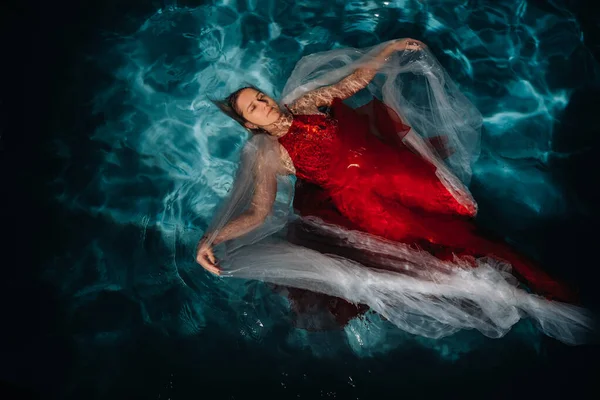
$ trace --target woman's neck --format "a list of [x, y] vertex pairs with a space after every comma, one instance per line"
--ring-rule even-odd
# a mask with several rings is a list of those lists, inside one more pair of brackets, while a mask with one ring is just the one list
[[264, 130], [270, 135], [277, 138], [284, 136], [288, 132], [293, 120], [292, 114], [286, 111], [280, 111], [280, 117], [273, 123], [262, 127], [263, 131]]

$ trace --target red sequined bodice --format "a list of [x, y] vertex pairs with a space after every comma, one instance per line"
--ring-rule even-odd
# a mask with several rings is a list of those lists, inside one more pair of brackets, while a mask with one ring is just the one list
[[338, 125], [336, 120], [325, 115], [295, 115], [287, 134], [278, 139], [280, 143], [288, 152], [296, 170], [296, 175], [303, 180], [325, 187], [330, 180], [328, 173], [335, 157], [338, 146]]

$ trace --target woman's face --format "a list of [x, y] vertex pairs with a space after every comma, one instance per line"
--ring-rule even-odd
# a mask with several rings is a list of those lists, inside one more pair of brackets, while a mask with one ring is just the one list
[[273, 99], [261, 92], [251, 88], [242, 90], [237, 99], [237, 107], [240, 112], [242, 117], [247, 120], [246, 126], [250, 128], [256, 128], [248, 125], [263, 126], [270, 125], [278, 120], [280, 116], [279, 108], [277, 104]]

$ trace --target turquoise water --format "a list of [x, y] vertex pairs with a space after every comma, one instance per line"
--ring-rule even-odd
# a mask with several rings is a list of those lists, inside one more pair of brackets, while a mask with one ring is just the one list
[[[90, 47], [73, 47], [67, 87], [84, 89], [64, 91], [57, 106], [44, 155], [53, 161], [52, 175], [47, 181], [58, 228], [52, 240], [60, 242], [44, 260], [41, 279], [60, 300], [61, 332], [73, 365], [56, 386], [65, 398], [196, 398], [215, 388], [219, 394], [209, 398], [240, 398], [272, 389], [278, 398], [371, 398], [393, 386], [419, 391], [436, 375], [441, 385], [428, 391], [445, 391], [466, 376], [479, 376], [473, 387], [503, 388], [505, 378], [523, 382], [526, 371], [539, 370], [557, 357], [580, 357], [585, 350], [568, 348], [539, 335], [528, 321], [518, 324], [507, 337], [494, 341], [474, 332], [463, 332], [441, 340], [429, 340], [405, 334], [373, 314], [353, 321], [341, 332], [308, 332], [292, 328], [288, 301], [259, 282], [220, 280], [202, 271], [193, 261], [194, 248], [231, 184], [246, 134], [211, 105], [207, 95], [221, 97], [249, 82], [277, 98], [298, 59], [307, 54], [345, 46], [362, 47], [401, 37], [413, 37], [426, 42], [462, 90], [484, 114], [483, 153], [474, 170], [473, 192], [480, 204], [480, 225], [504, 236], [566, 280], [576, 281], [580, 269], [569, 268], [569, 223], [591, 217], [594, 198], [582, 189], [599, 174], [590, 169], [582, 183], [576, 180], [580, 157], [586, 157], [594, 143], [588, 139], [594, 120], [585, 105], [585, 91], [598, 83], [598, 64], [576, 10], [555, 2], [513, 1], [366, 1], [216, 0], [141, 4], [126, 14], [113, 10], [118, 19], [103, 18], [91, 31]], [[64, 106], [75, 102], [70, 96], [80, 100], [78, 111]]]

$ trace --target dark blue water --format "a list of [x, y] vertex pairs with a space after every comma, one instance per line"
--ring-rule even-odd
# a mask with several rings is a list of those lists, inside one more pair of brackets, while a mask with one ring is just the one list
[[3, 60], [8, 69], [2, 93], [2, 177], [5, 184], [5, 277], [0, 302], [4, 306], [0, 377], [14, 397], [126, 399], [244, 398], [253, 395], [277, 398], [370, 398], [456, 394], [501, 397], [512, 395], [545, 396], [561, 393], [576, 395], [592, 387], [599, 357], [596, 345], [569, 348], [541, 335], [525, 320], [504, 338], [493, 340], [469, 331], [436, 341], [410, 336], [371, 315], [338, 332], [309, 333], [292, 328], [287, 301], [257, 282], [222, 282], [200, 271], [192, 261], [193, 248], [230, 184], [244, 135], [207, 103], [206, 95], [222, 95], [249, 80], [277, 97], [295, 64], [304, 55], [343, 46], [366, 47], [394, 38], [412, 37], [425, 41], [484, 116], [483, 155], [475, 166], [472, 189], [480, 205], [479, 225], [505, 237], [557, 276], [579, 288], [583, 304], [596, 310], [597, 184], [600, 180], [598, 164], [599, 24], [582, 2], [540, 1], [357, 1], [217, 0], [193, 2], [108, 1], [77, 5], [27, 3], [3, 14]]

